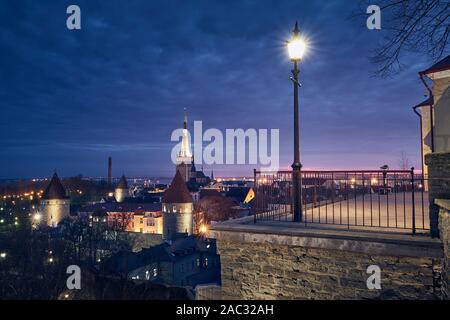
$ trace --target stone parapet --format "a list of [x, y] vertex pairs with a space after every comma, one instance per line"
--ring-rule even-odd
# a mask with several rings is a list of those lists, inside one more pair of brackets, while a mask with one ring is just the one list
[[[414, 236], [402, 234], [313, 229], [304, 227], [291, 222], [275, 224], [252, 224], [249, 219], [239, 219], [232, 222], [222, 223], [212, 226], [209, 236], [216, 239], [221, 260], [222, 272], [222, 294], [225, 299], [404, 299], [442, 299], [441, 274], [443, 266], [443, 253], [441, 241], [423, 236]], [[374, 264], [381, 269], [381, 289], [369, 290], [366, 283], [369, 276], [366, 269]]]

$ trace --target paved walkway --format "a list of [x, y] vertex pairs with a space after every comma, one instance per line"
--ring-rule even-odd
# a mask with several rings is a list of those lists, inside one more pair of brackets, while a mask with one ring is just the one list
[[[397, 232], [403, 229], [407, 231], [412, 230], [412, 218], [413, 204], [411, 192], [384, 195], [370, 194], [333, 203], [327, 203], [323, 202], [319, 205], [314, 206], [310, 205], [303, 209], [306, 216], [306, 223], [313, 227], [315, 225], [322, 227], [340, 229], [345, 228], [363, 230], [374, 230], [390, 232], [391, 231]], [[428, 193], [421, 193], [415, 193], [415, 221], [417, 232], [426, 232], [429, 228], [429, 214]], [[275, 220], [286, 221], [292, 221], [291, 213], [283, 215], [275, 215]]]

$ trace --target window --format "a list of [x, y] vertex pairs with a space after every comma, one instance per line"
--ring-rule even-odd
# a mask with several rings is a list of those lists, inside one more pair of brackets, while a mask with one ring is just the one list
[[174, 205], [172, 209], [172, 211], [176, 213], [177, 211], [177, 209], [175, 205]]
[[200, 267], [200, 260], [201, 259], [197, 258], [197, 267]]
[[153, 277], [157, 277], [158, 273], [158, 272], [157, 268], [154, 268], [153, 271]]
[[146, 280], [149, 280], [149, 271], [148, 269], [145, 273]]
[[208, 267], [208, 258], [205, 258], [205, 267]]

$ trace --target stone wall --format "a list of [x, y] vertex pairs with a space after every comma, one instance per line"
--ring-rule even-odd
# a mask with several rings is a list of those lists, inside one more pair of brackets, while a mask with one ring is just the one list
[[197, 285], [195, 288], [195, 299], [198, 300], [221, 300], [222, 298], [221, 286], [220, 286], [216, 284], [206, 284], [202, 285]]
[[450, 200], [437, 199], [436, 204], [440, 207], [439, 218], [439, 224], [441, 239], [443, 243], [444, 257], [444, 268], [442, 274], [442, 287], [443, 295], [445, 299], [450, 299], [450, 244]]
[[446, 199], [450, 198], [450, 153], [433, 153], [425, 156], [425, 160], [429, 171], [429, 190], [430, 212], [430, 222], [431, 234], [434, 238], [439, 236], [439, 227], [438, 223], [439, 219], [439, 207], [435, 203], [435, 199], [441, 198]]
[[[346, 235], [338, 234], [321, 234], [314, 230], [309, 234], [301, 233], [297, 236], [294, 228], [268, 228], [257, 230], [258, 225], [246, 225], [238, 229], [219, 226], [215, 226], [210, 235], [217, 240], [218, 250], [221, 257], [222, 295], [223, 299], [439, 299], [443, 298], [441, 273], [443, 266], [443, 254], [440, 240], [427, 238], [420, 239], [411, 236], [393, 237], [382, 233], [379, 237], [347, 231]], [[378, 265], [381, 270], [381, 290], [368, 290], [366, 282], [369, 276], [366, 269], [371, 265]]]

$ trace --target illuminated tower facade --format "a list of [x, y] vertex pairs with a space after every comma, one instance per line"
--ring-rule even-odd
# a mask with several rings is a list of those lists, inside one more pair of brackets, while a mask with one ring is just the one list
[[115, 189], [115, 193], [114, 194], [116, 201], [120, 203], [124, 201], [128, 196], [129, 198], [129, 189], [126, 177], [123, 175], [122, 175]]
[[49, 184], [45, 190], [42, 196], [41, 202], [42, 220], [42, 224], [52, 227], [56, 227], [64, 218], [69, 217], [70, 213], [70, 198], [67, 196], [66, 191], [59, 178], [55, 172]]
[[163, 219], [163, 240], [172, 240], [181, 235], [191, 235], [193, 232], [193, 202], [192, 197], [180, 172], [178, 170], [169, 188], [165, 192], [162, 203]]

